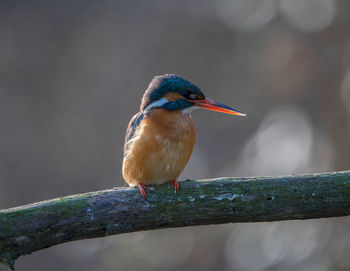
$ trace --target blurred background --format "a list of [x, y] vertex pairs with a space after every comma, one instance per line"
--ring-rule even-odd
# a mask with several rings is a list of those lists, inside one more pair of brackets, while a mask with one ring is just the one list
[[[132, 115], [137, 112], [143, 92], [154, 75], [166, 73], [177, 73], [198, 85], [207, 96], [232, 106], [248, 114], [244, 119], [203, 110], [192, 113], [199, 136], [191, 159], [180, 179], [231, 176], [276, 175], [332, 171], [350, 169], [350, 2], [345, 0], [250, 0], [108, 1], [13, 1], [1, 0], [0, 8], [0, 208], [7, 208], [61, 196], [111, 188], [124, 185], [121, 173], [122, 153], [125, 129]], [[230, 270], [249, 271], [298, 270], [350, 270], [350, 218], [342, 218], [270, 223], [234, 224], [151, 231], [69, 243], [50, 248], [21, 258], [17, 262], [17, 270]]]

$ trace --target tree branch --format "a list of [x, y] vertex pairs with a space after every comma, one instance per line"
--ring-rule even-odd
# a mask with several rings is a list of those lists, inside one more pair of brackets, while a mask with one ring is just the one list
[[14, 260], [23, 255], [58, 244], [70, 241], [153, 229], [238, 222], [252, 222], [320, 218], [325, 217], [344, 216], [350, 214], [350, 171], [332, 173], [281, 177], [223, 178], [213, 180], [187, 181], [181, 183], [177, 196], [170, 185], [161, 185], [148, 188], [148, 202], [142, 198], [137, 188], [119, 188], [64, 197], [0, 211], [0, 261], [8, 265], [10, 269], [14, 269]]

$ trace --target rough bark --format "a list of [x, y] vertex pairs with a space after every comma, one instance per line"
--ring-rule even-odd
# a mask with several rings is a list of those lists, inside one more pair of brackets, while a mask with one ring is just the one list
[[142, 198], [137, 188], [119, 188], [64, 197], [0, 211], [0, 261], [8, 265], [10, 269], [14, 269], [14, 260], [23, 255], [58, 244], [75, 240], [99, 237], [131, 232], [164, 228], [239, 222], [253, 222], [320, 218], [350, 215], [350, 171], [332, 173], [278, 177], [222, 178], [211, 180], [188, 180], [180, 183], [180, 189], [176, 195], [170, 185], [162, 185], [147, 188], [148, 202]]

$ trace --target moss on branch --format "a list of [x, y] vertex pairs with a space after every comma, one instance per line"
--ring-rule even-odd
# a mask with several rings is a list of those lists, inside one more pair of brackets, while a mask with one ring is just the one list
[[180, 183], [180, 189], [176, 195], [170, 185], [153, 186], [148, 188], [148, 202], [143, 199], [137, 188], [119, 188], [64, 197], [0, 211], [0, 261], [14, 270], [14, 262], [18, 257], [58, 244], [70, 241], [152, 229], [238, 222], [253, 222], [319, 218], [350, 215], [350, 171], [331, 173], [277, 177], [231, 178], [222, 178], [211, 180], [188, 180]]

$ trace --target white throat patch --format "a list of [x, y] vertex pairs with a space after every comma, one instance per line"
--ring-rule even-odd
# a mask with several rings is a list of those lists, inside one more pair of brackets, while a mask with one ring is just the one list
[[186, 108], [182, 110], [182, 114], [186, 115], [185, 114], [191, 115], [189, 114], [191, 114], [193, 110], [198, 109], [200, 109], [200, 107], [196, 106], [193, 106]]

